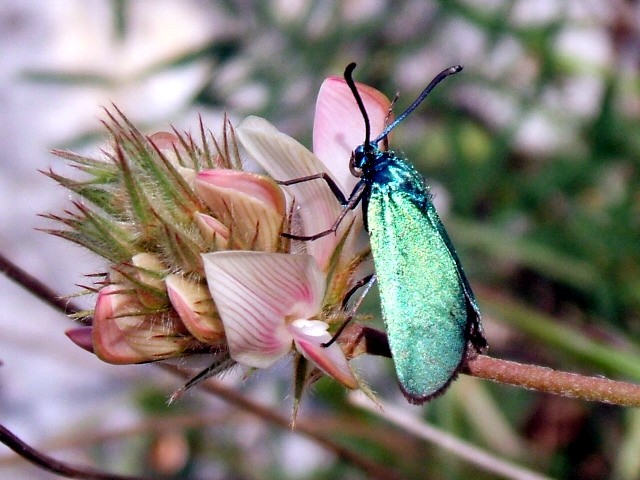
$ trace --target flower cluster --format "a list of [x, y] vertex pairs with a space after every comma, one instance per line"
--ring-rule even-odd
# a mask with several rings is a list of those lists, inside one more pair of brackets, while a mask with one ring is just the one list
[[[199, 354], [211, 355], [207, 377], [236, 364], [262, 369], [291, 354], [294, 360], [296, 396], [323, 372], [348, 388], [357, 388], [359, 384], [347, 361], [361, 353], [356, 336], [347, 330], [334, 344], [324, 347], [345, 319], [342, 302], [357, 281], [373, 270], [359, 209], [348, 213], [337, 232], [311, 242], [290, 240], [281, 234], [310, 235], [328, 229], [343, 210], [324, 180], [313, 180], [282, 187], [278, 182], [325, 173], [347, 194], [357, 182], [347, 170], [352, 148], [362, 142], [364, 128], [361, 115], [345, 81], [333, 76], [324, 82], [318, 95], [312, 152], [259, 117], [249, 117], [234, 128], [227, 119], [218, 135], [205, 130], [201, 121], [198, 139], [186, 134], [163, 132], [144, 137], [117, 108], [105, 124], [112, 136], [112, 146], [100, 160], [60, 151], [54, 152], [85, 173], [82, 179], [72, 179], [49, 170], [48, 175], [81, 197], [64, 216], [46, 215], [64, 226], [47, 231], [84, 246], [109, 261], [109, 266], [88, 290], [98, 293], [94, 310], [79, 315], [91, 324], [66, 332], [73, 341], [107, 362], [117, 364], [141, 363]], [[390, 104], [383, 94], [365, 85], [358, 85], [375, 132], [382, 132]], [[261, 165], [267, 176], [242, 170], [244, 158]]]

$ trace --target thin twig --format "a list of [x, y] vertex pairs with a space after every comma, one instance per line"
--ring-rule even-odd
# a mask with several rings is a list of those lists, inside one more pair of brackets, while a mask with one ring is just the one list
[[463, 370], [466, 374], [500, 383], [538, 391], [586, 400], [632, 407], [640, 407], [640, 385], [620, 381], [616, 381], [601, 377], [593, 377], [561, 371], [557, 371], [550, 368], [519, 363], [481, 355], [469, 360]]
[[[472, 376], [491, 380], [497, 382], [534, 390], [588, 400], [625, 406], [640, 407], [640, 385], [625, 382], [615, 381], [600, 377], [591, 377], [565, 372], [557, 371], [544, 367], [522, 364], [480, 355], [473, 359], [469, 359], [462, 372]], [[69, 301], [63, 300], [50, 288], [17, 266], [6, 257], [0, 253], [0, 270], [19, 284], [42, 300], [63, 313], [67, 314], [81, 311], [78, 307]], [[390, 356], [385, 333], [367, 327], [362, 327], [361, 334], [368, 354]]]
[[402, 431], [409, 432], [420, 438], [430, 442], [480, 468], [484, 471], [493, 473], [503, 477], [515, 480], [549, 480], [547, 477], [500, 458], [493, 454], [477, 447], [446, 432], [424, 422], [421, 418], [409, 414], [404, 410], [389, 404], [376, 405], [359, 392], [350, 395], [349, 400], [351, 404], [362, 408], [384, 419], [402, 429]]
[[[139, 435], [181, 430], [226, 423], [229, 419], [229, 415], [190, 412], [183, 414], [168, 416], [146, 418], [137, 423], [132, 424], [120, 429], [103, 430], [92, 428], [76, 432], [71, 436], [66, 435], [53, 437], [38, 445], [37, 448], [48, 453], [55, 451], [92, 447], [93, 445]], [[21, 461], [20, 457], [9, 453], [0, 456], [0, 470], [5, 466]]]
[[[292, 432], [306, 436], [333, 453], [343, 460], [361, 468], [366, 473], [368, 478], [389, 480], [401, 478], [399, 474], [358, 454], [352, 450], [340, 445], [327, 436], [319, 432], [307, 422], [297, 419], [295, 428]], [[232, 389], [226, 387], [215, 379], [210, 379], [200, 384], [202, 388], [242, 410], [270, 423], [285, 429], [291, 429], [290, 419], [265, 406], [251, 400]], [[190, 373], [180, 370], [177, 366], [167, 365], [161, 365], [164, 369], [186, 378], [190, 378]]]
[[63, 298], [45, 284], [15, 264], [0, 252], [0, 271], [20, 285], [29, 292], [49, 305], [67, 315], [80, 312], [81, 308], [71, 301]]
[[[506, 360], [494, 358], [483, 355], [468, 358], [460, 372], [468, 375], [531, 390], [581, 399], [587, 401], [593, 401], [630, 407], [640, 407], [640, 385], [632, 383], [612, 380], [602, 377], [596, 377], [554, 370], [550, 368], [534, 365], [523, 364]], [[360, 333], [351, 335], [358, 335], [362, 337], [367, 353], [389, 357], [391, 356], [386, 337], [382, 332], [366, 327], [361, 327]]]
[[4, 426], [0, 424], [0, 443], [4, 444], [25, 459], [47, 471], [60, 475], [67, 478], [72, 478], [90, 480], [145, 480], [150, 477], [141, 477], [111, 474], [98, 471], [93, 469], [87, 468], [74, 467], [59, 461], [33, 448], [19, 438]]

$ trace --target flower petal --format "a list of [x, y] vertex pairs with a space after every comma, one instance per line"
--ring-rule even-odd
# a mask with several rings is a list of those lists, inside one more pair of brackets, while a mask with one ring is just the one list
[[[349, 171], [349, 161], [352, 151], [364, 142], [365, 132], [364, 120], [351, 91], [343, 78], [339, 77], [329, 77], [321, 85], [317, 100], [313, 134], [313, 151], [335, 177], [346, 192], [350, 192], [358, 181]], [[373, 139], [385, 129], [385, 120], [391, 104], [385, 95], [370, 86], [360, 83], [355, 83], [361, 96], [371, 124], [371, 138]]]
[[199, 172], [198, 179], [204, 183], [222, 188], [237, 190], [269, 206], [277, 211], [284, 211], [285, 207], [285, 203], [283, 194], [280, 188], [274, 181], [267, 177], [251, 172], [220, 169], [213, 169]]
[[202, 254], [208, 285], [225, 329], [231, 357], [239, 363], [258, 368], [266, 368], [288, 353], [292, 346], [292, 336], [285, 324], [286, 318], [308, 318], [318, 313], [324, 296], [325, 279], [312, 256], [242, 251], [227, 251]]
[[[231, 248], [229, 244], [230, 231], [223, 223], [211, 216], [196, 211], [195, 217], [195, 221], [205, 241], [217, 250], [223, 250]], [[237, 245], [236, 248], [240, 248]]]
[[194, 339], [186, 334], [184, 328], [177, 319], [164, 317], [157, 314], [140, 315], [144, 308], [133, 293], [124, 292], [120, 285], [108, 285], [100, 290], [94, 313], [92, 333], [94, 352], [103, 361], [114, 364], [127, 364], [154, 361], [178, 356], [195, 343]]
[[336, 379], [346, 387], [352, 389], [357, 388], [358, 383], [339, 344], [335, 342], [327, 348], [323, 347], [322, 344], [328, 342], [332, 337], [327, 331], [328, 325], [324, 322], [316, 320], [311, 320], [299, 319], [292, 322], [288, 327], [293, 337], [297, 349], [301, 354], [315, 365], [326, 374]]
[[175, 149], [184, 150], [177, 135], [173, 133], [163, 131], [159, 131], [150, 135], [149, 140], [155, 144], [159, 149], [163, 150], [172, 151]]
[[224, 330], [221, 321], [217, 318], [213, 302], [206, 287], [198, 283], [188, 280], [182, 275], [170, 274], [165, 281], [170, 300], [185, 326], [196, 339], [208, 343], [216, 343], [224, 337]]
[[205, 203], [221, 221], [231, 229], [235, 241], [239, 241], [242, 247], [267, 251], [274, 251], [279, 243], [281, 230], [286, 208], [284, 194], [278, 185], [272, 180], [264, 176], [249, 172], [231, 170], [217, 169], [201, 171], [197, 176], [195, 183], [196, 191]]
[[94, 354], [92, 339], [92, 326], [83, 326], [69, 329], [65, 331], [65, 335], [74, 343], [78, 346]]
[[[295, 179], [323, 172], [330, 173], [319, 159], [297, 141], [275, 129], [268, 121], [258, 117], [248, 117], [236, 128], [236, 134], [243, 148], [269, 175], [278, 180], [286, 180]], [[330, 228], [342, 211], [342, 207], [324, 181], [320, 179], [284, 187], [285, 191], [294, 198], [303, 231], [294, 233], [304, 235], [312, 235]], [[314, 256], [322, 269], [327, 267], [330, 257], [352, 217], [353, 213], [349, 213], [337, 235], [330, 235], [304, 244], [308, 253]], [[351, 193], [342, 191], [346, 195]]]

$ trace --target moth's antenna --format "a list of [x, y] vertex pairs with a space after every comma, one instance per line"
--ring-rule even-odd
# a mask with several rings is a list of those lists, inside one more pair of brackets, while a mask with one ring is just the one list
[[367, 148], [370, 144], [370, 122], [367, 113], [360, 95], [357, 89], [354, 81], [352, 75], [353, 71], [356, 67], [356, 63], [350, 63], [346, 68], [344, 73], [344, 77], [358, 105], [360, 111], [363, 117], [365, 124], [365, 141], [363, 145]]
[[[427, 96], [435, 87], [438, 84], [447, 77], [451, 75], [460, 72], [463, 68], [462, 64], [448, 68], [439, 73], [422, 92], [418, 97], [395, 121], [385, 128], [385, 130], [371, 143], [378, 144], [383, 139], [401, 122], [418, 107]], [[346, 71], [345, 73], [345, 80], [346, 78]]]

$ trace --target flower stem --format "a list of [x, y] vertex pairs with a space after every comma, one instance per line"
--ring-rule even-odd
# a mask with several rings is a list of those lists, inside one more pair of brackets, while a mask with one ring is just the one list
[[[632, 407], [640, 407], [640, 385], [626, 382], [610, 380], [603, 377], [594, 377], [554, 370], [550, 368], [534, 365], [529, 365], [482, 355], [467, 358], [466, 364], [460, 372], [473, 376], [501, 383], [538, 391], [586, 400]], [[365, 351], [370, 354], [388, 357], [391, 356], [384, 333], [368, 327], [359, 326], [351, 331], [349, 335], [354, 335], [364, 346]]]
[[441, 449], [454, 455], [485, 471], [496, 475], [500, 477], [515, 480], [548, 480], [550, 478], [504, 459], [490, 452], [486, 451], [447, 432], [439, 429], [425, 422], [422, 418], [412, 415], [405, 409], [389, 404], [376, 405], [359, 392], [348, 395], [350, 403], [366, 410], [370, 413], [384, 419], [399, 428], [435, 445]]
[[39, 466], [45, 470], [68, 478], [84, 479], [89, 480], [142, 480], [149, 477], [141, 477], [112, 474], [91, 469], [75, 467], [60, 461], [54, 459], [28, 445], [5, 427], [0, 424], [0, 442], [14, 451], [19, 455], [34, 464]]
[[466, 374], [500, 383], [511, 385], [533, 390], [586, 400], [632, 407], [640, 407], [640, 385], [597, 377], [591, 377], [552, 369], [535, 365], [529, 365], [480, 355], [475, 358], [469, 360], [461, 372]]
[[35, 296], [49, 305], [67, 315], [81, 311], [81, 309], [71, 301], [58, 296], [51, 288], [19, 267], [4, 255], [0, 251], [0, 271]]
[[[633, 407], [640, 407], [640, 385], [597, 377], [590, 377], [572, 373], [559, 371], [544, 367], [524, 364], [481, 355], [468, 360], [462, 372], [467, 374], [501, 383], [539, 391], [587, 400]], [[56, 309], [66, 314], [81, 310], [71, 302], [62, 299], [50, 288], [14, 264], [5, 256], [0, 253], [0, 270], [27, 290]], [[355, 326], [349, 334], [358, 337], [366, 353], [389, 357], [390, 353], [386, 336], [383, 332], [367, 327]]]

